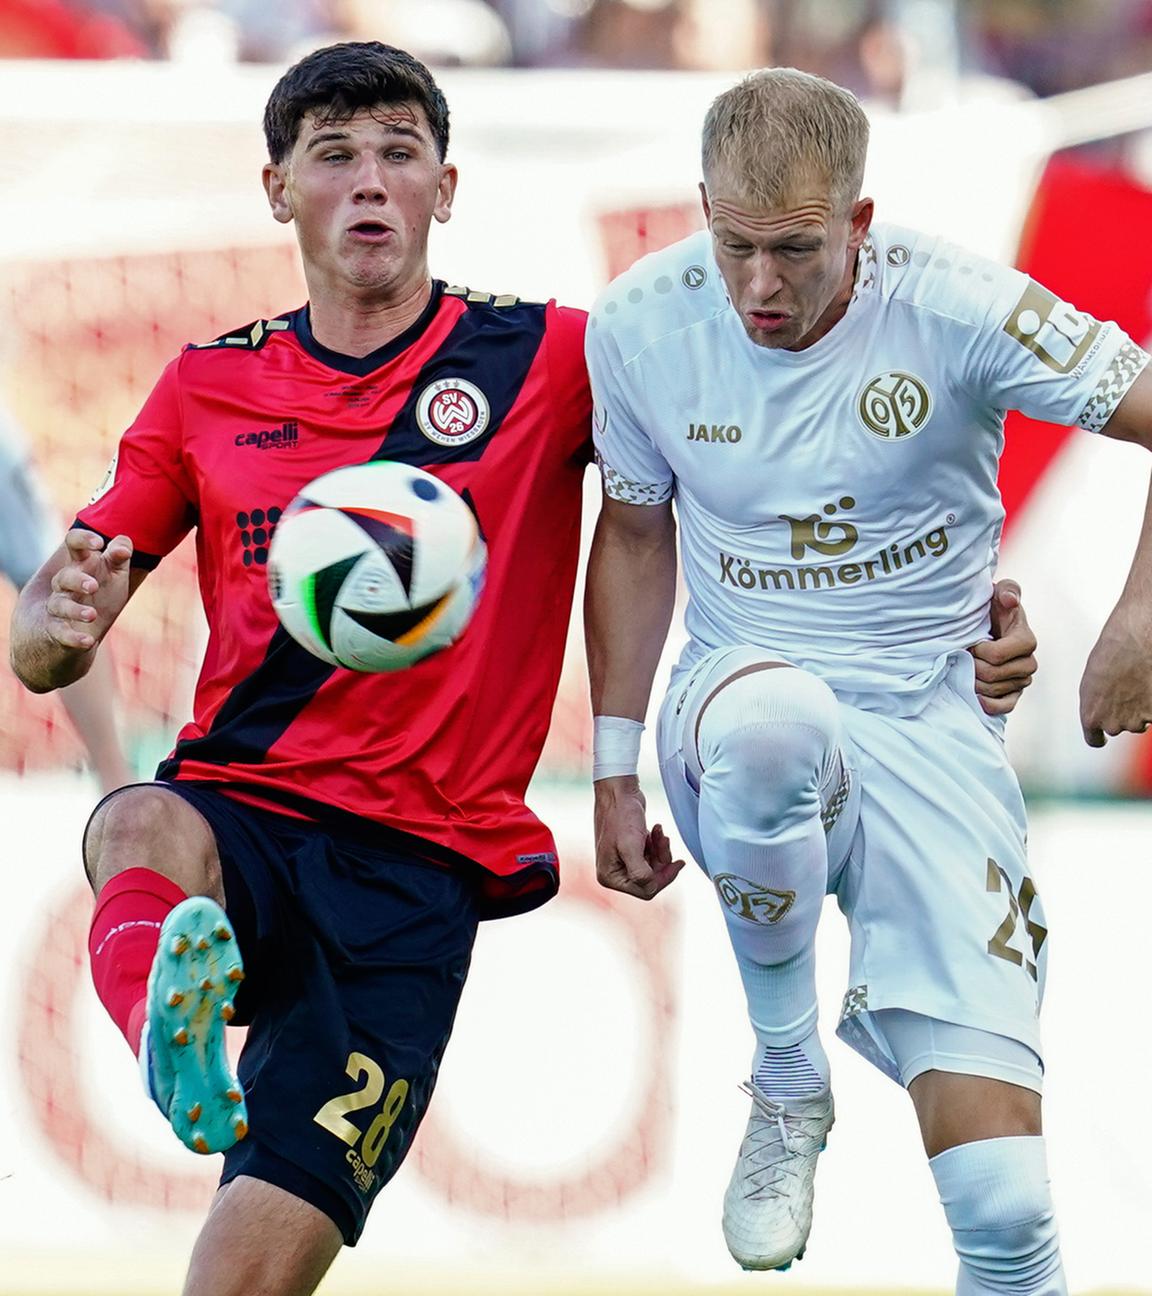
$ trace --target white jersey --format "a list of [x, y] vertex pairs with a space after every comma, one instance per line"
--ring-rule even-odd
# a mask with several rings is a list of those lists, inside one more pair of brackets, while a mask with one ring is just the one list
[[608, 287], [595, 305], [587, 334], [598, 454], [608, 496], [627, 503], [657, 504], [675, 497], [687, 594], [685, 669], [713, 649], [738, 643], [762, 647], [820, 676], [841, 693], [927, 695], [955, 651], [987, 637], [989, 599], [1003, 516], [996, 480], [1006, 409], [1060, 424], [1100, 430], [1149, 358], [1117, 327], [1077, 311], [1016, 270], [991, 263], [940, 239], [878, 224], [861, 250], [853, 298], [843, 318], [813, 346], [797, 352], [756, 347], [731, 307], [705, 231], [643, 259]]

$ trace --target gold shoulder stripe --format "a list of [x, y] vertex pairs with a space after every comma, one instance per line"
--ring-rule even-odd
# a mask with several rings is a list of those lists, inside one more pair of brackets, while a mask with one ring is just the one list
[[191, 343], [192, 349], [217, 349], [225, 347], [235, 347], [253, 350], [261, 349], [271, 333], [286, 330], [291, 327], [290, 321], [282, 319], [272, 320], [259, 320], [252, 324], [245, 333], [223, 335], [208, 343]]
[[503, 294], [495, 296], [490, 293], [480, 290], [473, 290], [463, 286], [455, 285], [444, 289], [445, 295], [463, 298], [470, 303], [492, 305], [496, 307], [510, 307], [520, 304], [520, 298], [513, 294]]

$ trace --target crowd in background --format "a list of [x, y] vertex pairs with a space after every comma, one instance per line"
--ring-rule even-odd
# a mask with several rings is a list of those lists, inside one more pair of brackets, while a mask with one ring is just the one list
[[287, 61], [332, 39], [380, 39], [405, 47], [437, 66], [666, 68], [725, 71], [775, 64], [795, 65], [822, 72], [872, 97], [899, 104], [909, 63], [934, 42], [952, 47], [933, 51], [937, 63], [1011, 78], [1044, 95], [1152, 69], [1152, 0], [0, 0], [0, 57]]

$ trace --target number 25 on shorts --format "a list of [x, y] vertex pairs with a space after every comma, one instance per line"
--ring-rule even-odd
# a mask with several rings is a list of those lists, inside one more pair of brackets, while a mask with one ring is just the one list
[[408, 1097], [409, 1085], [408, 1080], [396, 1079], [385, 1094], [386, 1077], [381, 1067], [370, 1058], [360, 1052], [351, 1052], [346, 1065], [347, 1074], [355, 1081], [362, 1082], [357, 1089], [333, 1098], [323, 1105], [312, 1119], [355, 1150], [361, 1139], [361, 1130], [347, 1118], [347, 1114], [381, 1105], [380, 1109], [364, 1133], [358, 1156], [365, 1167], [372, 1168], [375, 1164]]
[[[1047, 928], [1031, 918], [1031, 909], [1036, 897], [1035, 887], [1029, 877], [1023, 876], [1018, 892], [1014, 896], [1011, 880], [1003, 868], [993, 858], [988, 858], [986, 889], [989, 893], [1001, 893], [1002, 889], [1007, 891], [1008, 913], [986, 946], [989, 954], [1025, 968], [1033, 980], [1037, 980], [1037, 962], [1041, 948], [1047, 936]], [[1014, 937], [1021, 917], [1032, 947], [1032, 958], [1028, 958], [1008, 942]]]

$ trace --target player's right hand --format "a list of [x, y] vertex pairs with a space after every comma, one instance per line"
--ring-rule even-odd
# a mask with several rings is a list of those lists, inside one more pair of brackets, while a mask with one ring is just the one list
[[597, 879], [602, 886], [647, 900], [651, 899], [672, 882], [684, 866], [684, 859], [673, 860], [670, 842], [659, 823], [648, 830], [644, 795], [635, 776], [619, 776], [595, 781], [595, 830]]
[[107, 542], [95, 532], [77, 528], [66, 534], [67, 562], [52, 576], [50, 593], [46, 602], [46, 626], [49, 637], [59, 646], [70, 651], [85, 652], [95, 647], [123, 609], [130, 595], [130, 565], [134, 545], [126, 535], [119, 535]]

